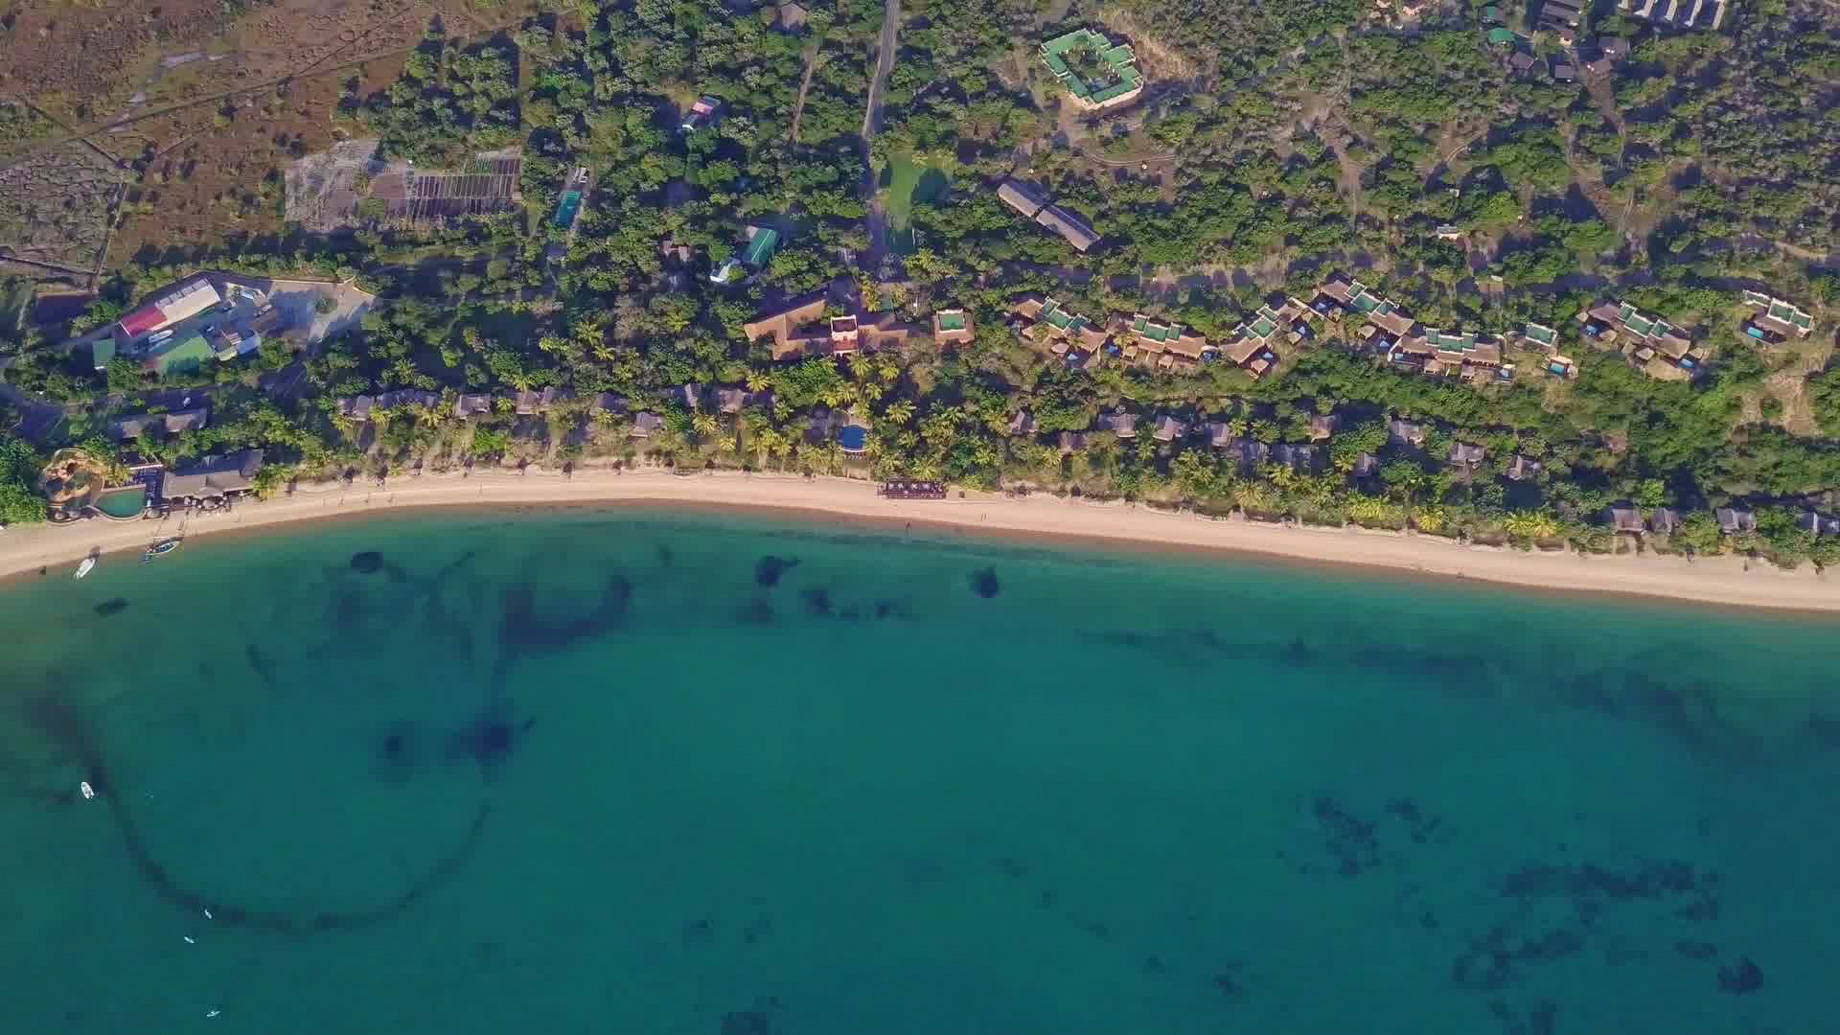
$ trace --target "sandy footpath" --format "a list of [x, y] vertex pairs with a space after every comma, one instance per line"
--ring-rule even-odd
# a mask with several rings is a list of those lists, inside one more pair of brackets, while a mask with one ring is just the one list
[[[188, 538], [317, 519], [398, 511], [425, 506], [501, 506], [510, 504], [665, 503], [800, 510], [821, 523], [825, 515], [874, 522], [914, 523], [1015, 537], [1070, 537], [1095, 542], [1131, 542], [1155, 547], [1259, 554], [1335, 567], [1359, 566], [1560, 591], [1633, 594], [1733, 606], [1840, 612], [1840, 586], [1807, 566], [1792, 572], [1734, 557], [1687, 560], [1656, 555], [1607, 557], [1470, 547], [1432, 537], [1354, 530], [1319, 530], [1169, 513], [1121, 503], [1099, 504], [1039, 495], [1019, 499], [974, 492], [947, 500], [884, 500], [869, 483], [841, 479], [734, 473], [676, 475], [663, 470], [581, 471], [570, 477], [533, 468], [525, 475], [506, 471], [418, 475], [393, 479], [386, 485], [303, 484], [293, 495], [240, 503], [230, 514], [192, 515], [183, 528]], [[14, 527], [0, 533], [0, 576], [60, 574], [93, 550], [138, 552], [157, 537], [180, 531], [176, 518], [119, 522], [98, 518], [73, 525]], [[128, 558], [110, 558], [94, 577], [106, 577], [106, 566]]]

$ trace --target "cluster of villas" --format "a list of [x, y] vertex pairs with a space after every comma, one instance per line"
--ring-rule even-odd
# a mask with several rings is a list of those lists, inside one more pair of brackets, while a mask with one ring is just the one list
[[[1300, 474], [1318, 474], [1327, 469], [1330, 452], [1327, 444], [1341, 428], [1341, 418], [1335, 414], [1318, 414], [1309, 420], [1308, 442], [1268, 442], [1236, 432], [1235, 424], [1217, 419], [1193, 420], [1172, 413], [1137, 414], [1121, 408], [1099, 414], [1087, 431], [1060, 431], [1054, 441], [1063, 457], [1087, 449], [1096, 434], [1106, 433], [1122, 441], [1133, 441], [1144, 435], [1159, 443], [1203, 446], [1233, 460], [1243, 474], [1252, 475], [1276, 466]], [[1430, 426], [1396, 417], [1387, 421], [1388, 442], [1395, 447], [1421, 451], [1428, 445]], [[1485, 446], [1455, 440], [1437, 458], [1462, 472], [1475, 472], [1488, 459]], [[1362, 452], [1348, 473], [1357, 483], [1377, 476], [1382, 462], [1376, 454]], [[1503, 473], [1513, 481], [1534, 477], [1541, 468], [1536, 460], [1516, 454]], [[1032, 437], [1038, 432], [1035, 420], [1026, 410], [1015, 413], [1007, 430], [1012, 437]]]
[[[550, 387], [497, 393], [439, 393], [418, 388], [334, 399], [334, 410], [339, 417], [354, 424], [370, 423], [404, 407], [427, 413], [451, 412], [455, 418], [466, 419], [496, 415], [545, 416], [560, 407], [578, 403], [576, 394], [565, 388]], [[750, 409], [772, 409], [774, 397], [771, 391], [754, 391], [744, 387], [689, 383], [666, 390], [663, 398], [669, 408], [731, 416]], [[869, 425], [848, 413], [819, 408], [806, 417], [804, 439], [815, 446], [834, 440], [845, 454], [859, 454], [867, 449]], [[614, 393], [598, 393], [588, 397], [580, 411], [592, 417], [603, 414], [627, 418], [626, 434], [631, 439], [648, 440], [669, 426], [664, 413], [648, 410], [633, 411], [629, 400]]]
[[[1642, 310], [1629, 301], [1603, 301], [1577, 314], [1583, 335], [1601, 347], [1618, 350], [1633, 364], [1655, 378], [1678, 380], [1689, 379], [1702, 372], [1709, 357], [1705, 346], [1694, 343], [1681, 329], [1657, 315]], [[1744, 303], [1754, 313], [1738, 327], [1745, 340], [1774, 346], [1810, 335], [1813, 327], [1813, 316], [1789, 302], [1763, 293], [1746, 290], [1743, 294]]]
[[1020, 338], [1060, 358], [1071, 367], [1082, 370], [1107, 360], [1129, 365], [1189, 373], [1211, 362], [1224, 361], [1243, 369], [1255, 379], [1270, 371], [1279, 360], [1278, 348], [1313, 338], [1315, 314], [1301, 301], [1286, 298], [1278, 307], [1264, 306], [1222, 340], [1214, 341], [1184, 325], [1156, 319], [1143, 313], [1116, 315], [1103, 325], [1069, 309], [1057, 299], [1031, 294], [1015, 300], [1010, 307], [1010, 327]]
[[[1233, 364], [1257, 380], [1273, 370], [1285, 352], [1300, 349], [1321, 336], [1323, 323], [1333, 323], [1344, 340], [1357, 350], [1374, 352], [1391, 364], [1431, 375], [1482, 383], [1512, 381], [1517, 366], [1504, 360], [1504, 343], [1479, 333], [1428, 327], [1360, 281], [1336, 274], [1319, 285], [1310, 301], [1287, 295], [1260, 307], [1225, 336], [1212, 340], [1194, 329], [1143, 314], [1115, 315], [1103, 323], [1076, 312], [1055, 298], [1029, 294], [1010, 304], [1011, 327], [1021, 338], [1081, 369], [1105, 360], [1160, 370], [1191, 372], [1216, 361]], [[1531, 324], [1523, 338], [1550, 353], [1556, 345], [1556, 332]], [[1562, 375], [1572, 370], [1570, 359], [1560, 356], [1550, 370]]]

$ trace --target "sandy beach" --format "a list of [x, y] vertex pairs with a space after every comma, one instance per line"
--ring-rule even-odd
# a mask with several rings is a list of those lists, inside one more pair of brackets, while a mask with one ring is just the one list
[[[1840, 611], [1840, 587], [1808, 565], [1794, 572], [1737, 557], [1686, 559], [1656, 555], [1586, 556], [1564, 551], [1537, 552], [1466, 546], [1440, 538], [1353, 529], [1314, 529], [1210, 518], [1115, 502], [1102, 504], [1044, 496], [1017, 498], [973, 492], [946, 500], [888, 500], [877, 495], [871, 483], [843, 479], [736, 473], [677, 475], [663, 470], [579, 471], [570, 476], [534, 469], [522, 474], [506, 471], [417, 475], [393, 479], [387, 485], [327, 483], [300, 486], [292, 495], [240, 503], [229, 513], [192, 515], [182, 526], [187, 539], [301, 522], [430, 507], [652, 503], [804, 511], [814, 522], [826, 519], [920, 525], [1012, 538], [1044, 537], [1284, 558], [1332, 568], [1363, 567], [1406, 575], [1456, 578], [1550, 591], [1635, 595], [1725, 606], [1823, 612]], [[0, 534], [0, 577], [60, 576], [92, 550], [133, 555], [157, 537], [182, 531], [176, 515], [163, 521], [90, 520], [73, 525], [12, 527]]]

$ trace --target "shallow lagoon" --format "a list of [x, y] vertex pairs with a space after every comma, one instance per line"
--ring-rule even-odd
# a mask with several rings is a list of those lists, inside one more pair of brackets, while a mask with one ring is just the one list
[[581, 1030], [737, 1035], [885, 1032], [1810, 1032], [1829, 1024], [1840, 935], [1820, 919], [1840, 907], [1840, 722], [1832, 622], [1356, 578], [1244, 562], [1028, 546], [732, 516], [584, 510], [415, 515], [198, 544], [145, 567], [113, 559], [82, 584], [57, 577], [0, 592], [12, 660], [0, 698], [0, 860], [4, 1030], [314, 1032]]

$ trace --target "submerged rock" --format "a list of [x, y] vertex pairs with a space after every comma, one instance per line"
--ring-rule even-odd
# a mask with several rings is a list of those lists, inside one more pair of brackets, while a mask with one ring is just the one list
[[771, 1035], [774, 1028], [766, 1014], [758, 1010], [733, 1011], [724, 1016], [720, 1029], [721, 1035]]
[[980, 597], [988, 599], [996, 596], [1000, 589], [1000, 584], [994, 567], [987, 567], [972, 573], [970, 580], [972, 588]]
[[115, 615], [126, 609], [130, 603], [125, 598], [113, 598], [99, 603], [93, 609], [95, 614], [105, 617]]
[[758, 560], [755, 566], [755, 582], [762, 587], [772, 587], [778, 584], [784, 572], [798, 565], [798, 559], [788, 559], [766, 554]]
[[418, 732], [412, 724], [404, 722], [392, 725], [384, 730], [376, 742], [374, 762], [375, 771], [378, 777], [389, 782], [403, 782], [413, 775], [419, 763], [420, 743]]
[[352, 570], [361, 574], [374, 574], [381, 570], [383, 565], [383, 557], [379, 551], [360, 551], [351, 556], [349, 564]]
[[1739, 995], [1751, 993], [1759, 989], [1763, 983], [1763, 974], [1760, 967], [1748, 957], [1741, 957], [1732, 963], [1720, 968], [1718, 975], [1719, 987], [1726, 992]]

